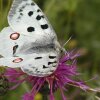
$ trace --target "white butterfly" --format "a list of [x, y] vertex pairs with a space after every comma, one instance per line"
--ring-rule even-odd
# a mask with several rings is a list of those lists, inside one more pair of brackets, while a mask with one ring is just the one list
[[58, 64], [61, 50], [61, 47], [58, 41], [57, 42], [57, 37], [52, 27], [49, 23], [46, 17], [36, 3], [31, 0], [14, 0], [14, 1], [8, 16], [8, 20], [10, 27], [5, 28], [1, 31], [0, 36], [0, 55], [4, 56], [1, 58], [0, 59], [0, 66], [7, 66], [13, 68], [21, 68], [23, 72], [27, 73], [29, 75], [42, 77], [45, 76], [52, 74], [56, 69]]

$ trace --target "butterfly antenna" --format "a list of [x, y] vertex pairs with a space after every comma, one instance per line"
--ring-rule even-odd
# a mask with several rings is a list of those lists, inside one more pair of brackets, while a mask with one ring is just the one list
[[72, 39], [72, 35], [64, 44], [63, 47], [65, 47], [65, 45]]
[[64, 44], [62, 47], [63, 52], [68, 55], [68, 53], [66, 49], [64, 48], [67, 43], [72, 39], [72, 35]]

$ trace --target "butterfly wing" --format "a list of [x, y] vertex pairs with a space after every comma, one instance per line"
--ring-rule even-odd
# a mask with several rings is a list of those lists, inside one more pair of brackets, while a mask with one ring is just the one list
[[8, 21], [13, 30], [22, 34], [28, 35], [34, 37], [36, 35], [38, 35], [38, 37], [46, 36], [52, 38], [56, 37], [56, 35], [53, 29], [49, 23], [48, 20], [41, 10], [37, 5], [36, 3], [31, 0], [14, 0], [13, 4], [8, 16]]
[[[21, 68], [23, 71], [24, 72], [28, 74], [29, 75], [36, 76], [40, 76], [40, 77], [52, 74], [56, 69], [57, 68], [58, 60], [58, 56], [56, 52], [53, 53], [51, 52], [47, 53], [33, 54], [24, 55], [20, 55], [17, 57], [12, 57], [0, 58], [0, 66], [8, 66], [12, 68]], [[31, 59], [26, 59], [29, 58]]]
[[33, 76], [43, 76], [52, 74], [56, 69], [58, 62], [59, 55], [60, 51], [60, 46], [57, 40], [56, 34], [55, 33], [50, 24], [49, 24], [47, 19], [39, 7], [31, 0], [14, 0], [13, 4], [8, 16], [8, 20], [10, 27], [7, 28], [2, 31], [0, 35], [0, 54], [4, 57], [0, 58], [0, 65], [4, 66], [8, 66], [12, 68], [16, 68], [19, 67], [26, 73]]
[[5, 28], [1, 31], [0, 36], [0, 55], [4, 56], [1, 58], [0, 59], [0, 66], [7, 66], [13, 68], [21, 68], [23, 71], [24, 72], [28, 74], [28, 75], [37, 76], [42, 76], [40, 77], [52, 74], [56, 69], [58, 62], [58, 56], [59, 56], [57, 51], [53, 48], [52, 49], [52, 45], [48, 46], [49, 47], [45, 46], [44, 47], [40, 46], [42, 47], [35, 46], [35, 45], [33, 41], [34, 39], [28, 36], [14, 32], [10, 27], [6, 27], [8, 28]]
[[14, 31], [9, 27], [7, 27], [3, 29], [0, 33], [0, 55], [2, 55], [4, 57], [11, 57], [16, 55], [17, 56], [19, 54], [25, 54], [26, 52], [28, 53], [32, 53], [35, 51], [33, 50], [29, 51], [31, 47], [32, 49], [33, 47], [34, 46], [36, 42], [35, 43], [36, 39], [22, 34], [18, 33]]
[[30, 75], [34, 76], [38, 76], [41, 77], [49, 75], [53, 73], [56, 69], [58, 65], [58, 56], [57, 52], [50, 52], [46, 53], [37, 54], [33, 57], [32, 55], [33, 59], [32, 59], [24, 66], [22, 66], [22, 70]]
[[[6, 27], [8, 28], [5, 28], [1, 31], [0, 36], [0, 55], [4, 56], [1, 58], [0, 59], [0, 66], [7, 66], [13, 68], [21, 68], [23, 71], [24, 72], [30, 75], [36, 76], [40, 76], [49, 75], [56, 69], [58, 60], [58, 55], [57, 51], [54, 50], [54, 47], [52, 50], [52, 45], [51, 45], [50, 44], [49, 49], [46, 45], [46, 49], [45, 47], [38, 47], [38, 46], [35, 48], [33, 40], [34, 39], [25, 35], [14, 32], [10, 27]], [[50, 46], [51, 46], [51, 48], [50, 50]], [[47, 50], [45, 51], [44, 49], [45, 49]], [[45, 52], [43, 52], [44, 50]]]
[[[16, 37], [15, 35], [16, 39], [14, 39], [14, 36], [13, 36], [15, 32], [9, 27], [7, 27], [3, 29], [0, 33], [0, 55], [1, 55], [5, 57], [14, 55], [13, 54], [13, 48], [16, 44], [17, 46], [16, 41], [18, 41], [19, 33], [17, 37], [17, 34]], [[12, 39], [11, 40], [11, 38], [12, 38]]]
[[11, 9], [8, 16], [8, 20], [9, 24], [13, 30], [21, 34], [25, 34], [24, 35], [32, 37], [34, 41], [32, 42], [35, 42], [34, 46], [41, 46], [50, 44], [54, 44], [56, 49], [61, 49], [61, 47], [57, 39], [57, 37], [54, 30], [53, 29], [51, 25], [50, 25], [48, 20], [41, 10], [33, 0], [14, 0], [13, 4], [12, 5]]

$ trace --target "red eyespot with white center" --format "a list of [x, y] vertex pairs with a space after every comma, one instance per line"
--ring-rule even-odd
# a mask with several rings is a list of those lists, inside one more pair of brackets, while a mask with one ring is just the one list
[[10, 39], [15, 40], [17, 40], [20, 36], [20, 34], [18, 33], [13, 33], [10, 35]]
[[19, 63], [23, 61], [23, 59], [22, 58], [18, 58], [12, 61], [15, 63]]

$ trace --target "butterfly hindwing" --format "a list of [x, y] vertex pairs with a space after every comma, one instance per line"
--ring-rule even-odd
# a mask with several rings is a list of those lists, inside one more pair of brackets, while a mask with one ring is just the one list
[[43, 53], [34, 55], [34, 58], [33, 56], [29, 58], [33, 58], [29, 60], [28, 63], [24, 64], [26, 65], [21, 67], [21, 68], [23, 71], [24, 72], [29, 73], [27, 74], [34, 76], [32, 75], [41, 77], [46, 76], [51, 74], [56, 70], [58, 63], [58, 56], [56, 52], [52, 53], [53, 52], [49, 52], [47, 53]]
[[[21, 68], [23, 71], [24, 72], [30, 75], [35, 75], [35, 76], [39, 75], [37, 76], [41, 75], [40, 77], [44, 75], [48, 75], [53, 73], [56, 69], [58, 61], [57, 53], [48, 52], [50, 53], [33, 54], [24, 55], [20, 55], [17, 57], [12, 57], [0, 58], [0, 66], [7, 66], [13, 68]], [[29, 59], [26, 58], [31, 58]]]

